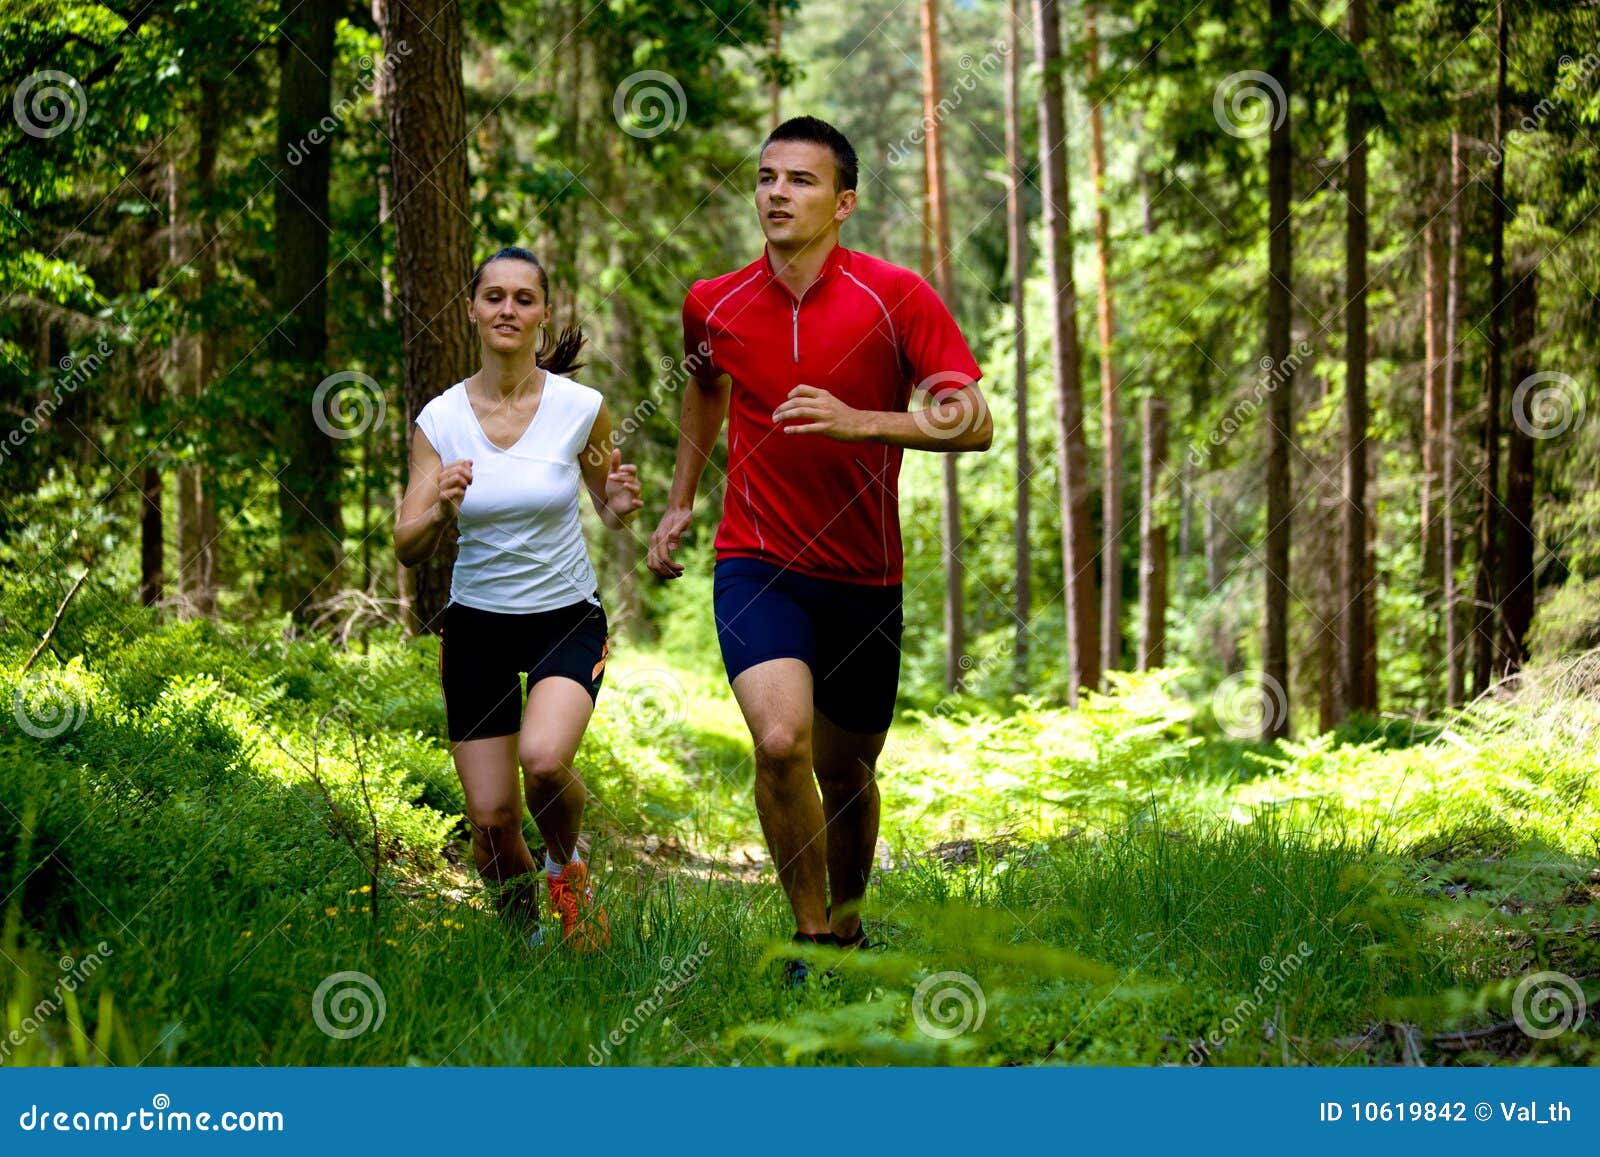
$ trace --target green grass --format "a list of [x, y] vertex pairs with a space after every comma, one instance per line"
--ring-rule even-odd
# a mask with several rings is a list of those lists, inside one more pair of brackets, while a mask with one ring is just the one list
[[[1600, 1049], [1593, 1022], [1546, 1040], [1503, 1029], [1520, 976], [1558, 970], [1596, 992], [1600, 890], [1593, 834], [1600, 829], [1600, 708], [1570, 670], [1429, 731], [1358, 744], [1316, 739], [1270, 751], [1210, 736], [1169, 675], [1135, 678], [1072, 713], [1025, 701], [1010, 713], [937, 711], [902, 719], [882, 760], [886, 848], [866, 915], [885, 952], [818, 958], [833, 974], [797, 994], [778, 984], [790, 917], [761, 849], [746, 736], [722, 676], [659, 653], [619, 653], [579, 763], [595, 793], [593, 862], [615, 936], [603, 956], [518, 947], [505, 934], [463, 861], [460, 794], [443, 744], [432, 641], [377, 637], [363, 656], [314, 640], [285, 642], [278, 623], [227, 629], [142, 623], [130, 638], [18, 679], [23, 651], [0, 649], [0, 694], [40, 707], [54, 695], [68, 724], [55, 736], [8, 727], [0, 739], [0, 879], [6, 887], [0, 982], [4, 1063], [43, 1064], [1382, 1064], [1419, 1054], [1429, 1062], [1593, 1063]], [[382, 1021], [347, 1039], [324, 1030], [353, 1024], [381, 990]], [[337, 973], [363, 973], [364, 990], [315, 995]], [[377, 906], [361, 851], [378, 828]], [[92, 956], [98, 967], [69, 991], [59, 982]]]

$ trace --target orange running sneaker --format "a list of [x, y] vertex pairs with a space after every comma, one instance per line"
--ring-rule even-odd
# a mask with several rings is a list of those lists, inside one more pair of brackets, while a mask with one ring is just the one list
[[565, 865], [559, 878], [546, 875], [552, 908], [561, 917], [564, 942], [580, 953], [593, 953], [610, 945], [608, 918], [603, 908], [596, 904], [589, 884], [586, 865], [580, 861], [571, 861]]

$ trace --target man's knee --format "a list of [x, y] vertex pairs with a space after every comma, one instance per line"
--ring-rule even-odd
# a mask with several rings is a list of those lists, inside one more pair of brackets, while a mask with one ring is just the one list
[[768, 726], [755, 736], [755, 757], [758, 771], [782, 774], [800, 767], [809, 770], [811, 747], [809, 730], [793, 724], [784, 723]]
[[876, 756], [858, 755], [847, 759], [831, 760], [817, 764], [815, 769], [820, 788], [825, 795], [853, 794], [862, 791], [875, 783], [875, 772]]

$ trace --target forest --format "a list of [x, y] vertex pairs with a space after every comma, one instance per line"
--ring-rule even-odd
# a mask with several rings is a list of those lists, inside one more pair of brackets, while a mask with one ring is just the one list
[[[871, 0], [6, 0], [0, 34], [0, 880], [0, 1065], [1595, 1065], [1600, 1040], [1600, 423], [1592, 414], [1600, 330], [1600, 7], [1553, 0]], [[859, 153], [859, 202], [840, 243], [920, 273], [951, 310], [978, 361], [995, 437], [985, 454], [906, 454], [900, 478], [905, 626], [895, 722], [879, 764], [884, 820], [864, 918], [888, 947], [828, 961], [828, 983], [795, 994], [774, 981], [790, 927], [752, 793], [751, 741], [719, 659], [711, 572], [728, 452], [715, 452], [670, 584], [644, 565], [678, 452], [686, 292], [762, 255], [753, 191], [766, 134], [802, 113], [833, 123]], [[627, 534], [583, 520], [610, 625], [610, 668], [576, 765], [591, 793], [585, 840], [614, 941], [599, 958], [508, 944], [475, 871], [440, 691], [439, 617], [450, 596], [451, 552], [405, 567], [393, 541], [416, 415], [479, 362], [464, 292], [478, 262], [506, 245], [531, 248], [547, 269], [550, 320], [586, 335], [578, 380], [602, 393], [645, 505]]]

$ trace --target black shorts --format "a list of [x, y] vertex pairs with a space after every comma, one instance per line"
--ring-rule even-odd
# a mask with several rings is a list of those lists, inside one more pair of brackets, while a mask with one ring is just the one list
[[450, 742], [515, 734], [520, 730], [523, 705], [521, 675], [527, 673], [529, 689], [546, 676], [565, 676], [581, 684], [595, 700], [601, 687], [608, 650], [608, 626], [603, 608], [587, 601], [544, 612], [512, 613], [486, 611], [451, 602], [444, 611], [441, 633], [440, 672]]
[[814, 578], [760, 559], [728, 558], [717, 561], [714, 572], [714, 604], [717, 631], [729, 682], [750, 666], [776, 658], [802, 659], [813, 672], [813, 707], [841, 729], [870, 734], [886, 731], [893, 720], [898, 685], [903, 618], [901, 585], [877, 586]]

